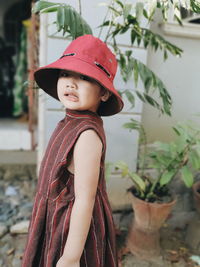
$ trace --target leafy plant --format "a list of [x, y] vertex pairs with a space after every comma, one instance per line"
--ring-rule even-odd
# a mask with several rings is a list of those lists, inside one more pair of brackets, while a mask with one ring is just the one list
[[[138, 90], [124, 90], [121, 94], [126, 96], [134, 108], [135, 96], [139, 97], [141, 101], [145, 102], [156, 108], [162, 113], [169, 115], [171, 115], [171, 111], [172, 100], [163, 82], [144, 64], [135, 58], [134, 57], [131, 50], [124, 51], [122, 52], [117, 45], [116, 38], [119, 35], [125, 34], [126, 32], [130, 32], [130, 44], [139, 46], [142, 45], [146, 48], [151, 47], [156, 51], [159, 49], [163, 51], [164, 60], [168, 58], [168, 53], [178, 56], [180, 56], [183, 50], [172, 44], [159, 35], [154, 33], [150, 30], [141, 26], [141, 19], [145, 17], [148, 22], [152, 21], [156, 9], [160, 9], [163, 16], [163, 20], [166, 20], [168, 9], [173, 6], [175, 19], [180, 22], [182, 21], [177, 12], [180, 8], [180, 3], [177, 1], [170, 1], [166, 0], [158, 1], [135, 1], [133, 4], [118, 0], [111, 0], [109, 5], [107, 14], [100, 26], [100, 31], [99, 38], [103, 28], [107, 27], [107, 32], [105, 42], [109, 42], [113, 47], [116, 53], [123, 79], [126, 83], [130, 78], [134, 76], [135, 85], [137, 86], [139, 77], [142, 81], [145, 89], [144, 93]], [[79, 13], [74, 8], [69, 5], [61, 3], [55, 3], [44, 1], [37, 1], [33, 10], [33, 11], [43, 13], [56, 12], [56, 18], [57, 32], [62, 32], [64, 37], [66, 33], [73, 39], [81, 35], [88, 34], [92, 34], [91, 28]], [[195, 0], [191, 0], [188, 7], [188, 1], [182, 1], [182, 5], [187, 8], [191, 8], [195, 12], [199, 12], [199, 5]], [[154, 95], [157, 92], [161, 101], [155, 100]]]
[[73, 39], [74, 39], [85, 34], [92, 34], [92, 30], [91, 28], [83, 18], [72, 6], [65, 4], [59, 3], [55, 3], [44, 1], [38, 1], [37, 3], [36, 1], [34, 8], [33, 7], [33, 12], [38, 13], [38, 12], [43, 13], [47, 13], [56, 12], [57, 14], [56, 22], [57, 28], [57, 32], [62, 32], [64, 37], [66, 33]]
[[[121, 170], [123, 177], [128, 177], [132, 180], [134, 187], [134, 194], [138, 197], [146, 201], [152, 202], [160, 200], [164, 196], [169, 195], [169, 185], [175, 177], [179, 176], [187, 187], [191, 187], [193, 184], [193, 172], [200, 170], [200, 129], [193, 125], [188, 123], [189, 124], [179, 124], [175, 127], [173, 129], [177, 137], [175, 141], [170, 143], [154, 142], [153, 151], [147, 152], [145, 143], [145, 147], [144, 154], [140, 153], [138, 169], [136, 173], [130, 171], [127, 164], [121, 161], [116, 163], [116, 168]], [[145, 173], [145, 168], [152, 168], [157, 171], [155, 177], [151, 177]], [[130, 123], [125, 127], [130, 129], [135, 129], [136, 125], [132, 126]], [[138, 128], [140, 131], [144, 132], [144, 129]], [[143, 137], [145, 140], [145, 136], [143, 132]]]

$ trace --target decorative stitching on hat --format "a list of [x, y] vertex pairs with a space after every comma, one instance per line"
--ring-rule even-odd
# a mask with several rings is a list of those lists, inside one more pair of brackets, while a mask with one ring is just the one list
[[77, 54], [75, 53], [67, 53], [69, 54], [65, 54], [60, 57], [60, 59], [66, 56], [73, 56]]
[[99, 63], [95, 61], [95, 63], [94, 61], [95, 65], [105, 72], [108, 77], [110, 78], [111, 76], [111, 74]]

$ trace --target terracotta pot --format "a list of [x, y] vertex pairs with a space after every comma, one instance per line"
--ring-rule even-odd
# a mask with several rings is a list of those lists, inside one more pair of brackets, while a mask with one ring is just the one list
[[200, 215], [200, 181], [197, 181], [194, 185], [193, 183], [192, 189], [193, 191], [194, 203], [197, 211]]
[[159, 230], [162, 225], [167, 218], [176, 202], [176, 199], [168, 203], [160, 203], [162, 204], [154, 203], [149, 203], [142, 200], [136, 197], [130, 192], [129, 194], [131, 198], [134, 212], [134, 217], [133, 222], [131, 226], [127, 241], [127, 245], [132, 253], [139, 258], [148, 260], [160, 255], [160, 235]]

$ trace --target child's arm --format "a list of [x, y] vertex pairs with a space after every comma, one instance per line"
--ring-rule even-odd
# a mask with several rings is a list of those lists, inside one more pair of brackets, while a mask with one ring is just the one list
[[99, 137], [95, 131], [91, 130], [85, 130], [80, 136], [77, 141], [75, 145], [73, 154], [74, 164], [74, 179], [75, 201], [72, 210], [70, 221], [70, 226], [67, 241], [65, 245], [64, 252], [61, 260], [64, 264], [59, 266], [71, 266], [79, 266], [78, 264], [83, 251], [86, 240], [90, 226], [96, 193], [98, 182], [100, 167], [100, 163], [102, 151], [102, 143]]

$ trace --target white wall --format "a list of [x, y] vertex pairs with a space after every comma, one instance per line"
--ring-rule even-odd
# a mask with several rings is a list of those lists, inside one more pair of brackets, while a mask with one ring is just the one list
[[[198, 33], [200, 30], [200, 25], [198, 25], [187, 27], [186, 25], [175, 33], [176, 26], [170, 25], [170, 29], [165, 35], [163, 28], [159, 27], [157, 22], [151, 24], [151, 27], [154, 31], [164, 36], [169, 41], [183, 49], [183, 53], [181, 58], [170, 55], [167, 61], [163, 63], [163, 54], [159, 52], [155, 53], [149, 49], [147, 63], [148, 61], [148, 67], [154, 71], [162, 80], [165, 84], [173, 100], [172, 117], [164, 116], [159, 117], [158, 113], [156, 110], [145, 104], [143, 107], [143, 113], [142, 118], [147, 134], [148, 142], [153, 142], [157, 140], [166, 141], [173, 140], [174, 136], [171, 126], [176, 124], [177, 121], [193, 120], [200, 124], [200, 116], [194, 116], [194, 114], [200, 113], [200, 107], [199, 103], [200, 99], [200, 77], [199, 73], [200, 67], [200, 35], [195, 34], [198, 26]], [[193, 30], [194, 34], [192, 34]]]
[[[141, 119], [142, 106], [141, 102], [136, 102], [136, 107], [130, 111], [130, 107], [127, 102], [124, 109], [121, 113], [114, 116], [103, 118], [107, 140], [107, 148], [106, 161], [114, 162], [118, 160], [125, 160], [133, 171], [136, 166], [138, 143], [138, 136], [137, 132], [130, 132], [122, 128], [123, 123], [127, 122], [130, 118]], [[40, 125], [39, 130], [40, 135], [39, 140], [39, 161], [40, 161], [50, 136], [58, 121], [63, 118], [64, 114], [60, 103], [43, 93], [40, 97], [40, 111], [39, 116], [40, 120], [39, 125]], [[52, 34], [57, 31], [52, 23], [55, 18], [52, 13], [48, 18], [47, 22], [49, 25], [46, 37], [44, 36], [46, 24], [45, 23], [41, 24], [41, 32], [42, 30], [41, 38], [46, 45], [41, 48], [41, 65], [52, 62], [62, 55], [62, 54], [69, 42], [67, 40], [63, 39], [61, 35], [52, 37]], [[106, 7], [98, 7], [99, 0], [92, 1], [86, 0], [82, 2], [82, 15], [92, 27], [94, 36], [98, 36], [99, 30], [97, 26], [101, 24], [106, 12]], [[119, 177], [119, 175], [112, 174], [108, 183], [111, 203], [114, 208], [118, 208], [124, 206], [129, 202], [125, 195], [125, 189], [129, 187], [129, 183]], [[132, 80], [127, 84], [123, 83], [119, 70], [115, 79], [115, 85], [117, 89], [129, 89], [134, 88], [134, 83]], [[146, 52], [143, 48], [135, 49], [134, 47], [134, 55], [143, 62], [146, 63]], [[129, 40], [127, 36], [120, 38], [119, 43], [121, 44], [121, 48], [124, 49], [124, 45], [129, 45]], [[71, 4], [77, 7], [78, 0], [77, 2], [72, 1]], [[103, 40], [105, 36], [105, 31], [100, 38]]]

